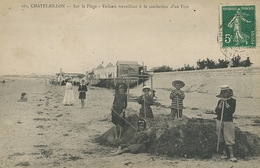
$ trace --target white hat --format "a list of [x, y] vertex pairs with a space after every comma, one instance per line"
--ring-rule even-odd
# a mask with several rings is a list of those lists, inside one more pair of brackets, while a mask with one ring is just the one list
[[142, 90], [147, 89], [151, 90], [150, 89], [150, 87], [148, 86], [144, 86]]
[[229, 88], [230, 90], [229, 85], [222, 85], [221, 88], [221, 90], [229, 90]]

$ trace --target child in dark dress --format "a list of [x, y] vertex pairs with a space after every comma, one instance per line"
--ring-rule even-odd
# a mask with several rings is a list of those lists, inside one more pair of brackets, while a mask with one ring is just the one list
[[[115, 126], [115, 138], [121, 138], [121, 133], [122, 135], [124, 124], [125, 126], [125, 110], [127, 106], [127, 94], [126, 96], [127, 89], [126, 84], [122, 83], [121, 84], [117, 84], [115, 88], [115, 95], [113, 104], [112, 109], [112, 122]], [[119, 131], [119, 136], [118, 133], [118, 129]]]
[[138, 98], [138, 103], [142, 105], [141, 106], [139, 116], [145, 118], [154, 118], [152, 110], [150, 106], [153, 104], [153, 97], [149, 94], [151, 90], [149, 86], [144, 86], [143, 89], [143, 93], [145, 93]]
[[86, 98], [86, 92], [88, 91], [87, 86], [85, 83], [85, 81], [83, 78], [81, 81], [81, 85], [80, 83], [78, 90], [79, 94], [79, 99], [81, 99], [81, 109], [85, 108], [84, 107], [84, 101]]

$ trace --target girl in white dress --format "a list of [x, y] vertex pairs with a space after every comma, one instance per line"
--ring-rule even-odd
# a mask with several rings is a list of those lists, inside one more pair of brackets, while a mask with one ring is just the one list
[[66, 89], [64, 98], [63, 103], [65, 106], [68, 105], [73, 105], [74, 100], [75, 102], [73, 91], [71, 80], [71, 78], [69, 78], [66, 84]]

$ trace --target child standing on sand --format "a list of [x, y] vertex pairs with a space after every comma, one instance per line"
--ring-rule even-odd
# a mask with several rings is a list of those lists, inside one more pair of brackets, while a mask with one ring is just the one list
[[[125, 110], [127, 106], [127, 98], [126, 91], [127, 93], [127, 88], [126, 84], [122, 83], [120, 83], [116, 85], [115, 90], [115, 95], [113, 105], [111, 111], [112, 109], [112, 122], [115, 126], [115, 137], [116, 139], [121, 138], [121, 135], [123, 131], [123, 127], [125, 126]], [[119, 135], [118, 133], [119, 130]]]
[[234, 156], [233, 151], [233, 146], [235, 143], [235, 127], [233, 121], [233, 115], [235, 111], [236, 107], [236, 101], [233, 97], [232, 99], [233, 94], [233, 90], [228, 87], [230, 86], [226, 85], [222, 85], [224, 86], [221, 86], [221, 91], [219, 95], [216, 96], [221, 99], [219, 100], [216, 108], [215, 111], [217, 115], [216, 125], [218, 138], [219, 138], [218, 141], [220, 149], [223, 151], [223, 155], [220, 157], [223, 159], [227, 159], [229, 153], [230, 161], [237, 162], [237, 160]]
[[85, 83], [85, 80], [83, 79], [82, 78], [81, 83], [79, 86], [78, 90], [79, 94], [79, 98], [81, 101], [81, 109], [85, 108], [84, 107], [84, 101], [86, 98], [86, 92], [88, 91], [87, 86]]
[[142, 90], [143, 90], [143, 95], [141, 95], [138, 99], [138, 103], [142, 105], [141, 106], [139, 116], [145, 118], [154, 118], [152, 110], [150, 106], [153, 104], [153, 97], [149, 94], [151, 90], [149, 86], [144, 86]]
[[176, 80], [172, 82], [172, 85], [177, 89], [172, 90], [172, 92], [170, 94], [170, 99], [172, 100], [171, 107], [171, 115], [174, 120], [176, 118], [174, 117], [181, 118], [182, 118], [183, 108], [183, 100], [185, 97], [185, 95], [183, 91], [181, 90], [179, 90], [185, 86], [185, 83], [183, 81], [179, 80]]

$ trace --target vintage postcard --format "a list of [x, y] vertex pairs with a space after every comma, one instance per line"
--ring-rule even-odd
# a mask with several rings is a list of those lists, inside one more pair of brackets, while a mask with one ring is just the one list
[[130, 167], [134, 168], [203, 167], [258, 167], [260, 160], [260, 91], [259, 87], [260, 77], [260, 0], [254, 0], [130, 0], [0, 0], [0, 157], [0, 168], [15, 167], [42, 168], [58, 167], [75, 168], [95, 168], [104, 167], [113, 168]]

